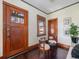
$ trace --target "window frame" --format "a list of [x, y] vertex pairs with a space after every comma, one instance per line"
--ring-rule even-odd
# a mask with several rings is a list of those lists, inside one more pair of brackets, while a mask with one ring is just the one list
[[[46, 35], [46, 18], [42, 16], [38, 15], [37, 16], [37, 36], [41, 36]], [[44, 28], [44, 32], [45, 33], [41, 34], [40, 33], [39, 29], [40, 30], [39, 26], [40, 28], [39, 24], [41, 20], [43, 23]]]

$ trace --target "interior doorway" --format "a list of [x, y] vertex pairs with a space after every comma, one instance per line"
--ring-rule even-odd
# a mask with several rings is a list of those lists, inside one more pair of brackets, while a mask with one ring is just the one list
[[57, 41], [58, 33], [58, 20], [59, 19], [56, 18], [48, 20], [48, 39], [54, 39], [57, 43], [58, 39]]

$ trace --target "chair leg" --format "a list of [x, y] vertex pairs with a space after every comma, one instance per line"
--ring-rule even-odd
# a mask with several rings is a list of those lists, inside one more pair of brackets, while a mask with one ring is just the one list
[[39, 58], [50, 59], [50, 51], [40, 51], [39, 49]]
[[45, 52], [44, 51], [40, 51], [39, 49], [39, 59], [42, 58], [46, 58], [44, 57], [45, 55], [44, 56]]
[[42, 55], [43, 52], [39, 50], [39, 59], [43, 56]]
[[49, 51], [47, 51], [47, 59], [49, 59]]
[[45, 59], [50, 59], [50, 51], [45, 51], [45, 57], [44, 55]]
[[49, 49], [49, 59], [51, 59], [51, 52], [50, 54], [51, 51]]

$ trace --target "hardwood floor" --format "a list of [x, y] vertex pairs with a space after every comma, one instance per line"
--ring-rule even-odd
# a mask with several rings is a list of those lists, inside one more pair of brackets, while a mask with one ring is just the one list
[[35, 49], [31, 51], [18, 56], [9, 58], [8, 59], [66, 59], [66, 57], [68, 52], [69, 51], [61, 48], [54, 48], [56, 49], [52, 49], [50, 53], [50, 57], [48, 58], [48, 56], [41, 53], [42, 54], [39, 54], [39, 50], [37, 49]]

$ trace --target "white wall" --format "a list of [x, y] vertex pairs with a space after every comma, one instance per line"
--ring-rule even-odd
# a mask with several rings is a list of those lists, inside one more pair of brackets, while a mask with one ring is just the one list
[[[29, 40], [28, 45], [30, 46], [38, 43], [37, 30], [37, 14], [42, 15], [40, 16], [46, 17], [47, 15], [40, 11], [32, 7], [25, 3], [20, 0], [16, 1], [18, 0], [3, 0], [9, 3], [17, 6], [26, 10], [28, 10], [29, 14], [28, 24], [29, 22], [28, 26], [29, 24], [28, 28], [29, 26], [28, 30], [30, 30], [28, 32], [29, 36]], [[2, 38], [3, 32], [2, 34], [3, 30], [2, 32], [3, 25], [1, 24], [3, 24], [2, 20], [3, 22], [2, 16], [3, 18], [3, 12], [2, 14], [3, 10], [2, 5], [2, 1], [0, 0], [0, 56], [4, 55], [3, 54], [3, 47], [2, 49], [3, 45], [3, 42], [2, 44], [3, 40], [3, 36]]]
[[3, 42], [3, 12], [2, 8], [3, 10], [2, 4], [2, 0], [0, 0], [0, 56], [2, 56], [3, 52], [2, 53], [3, 49], [3, 44], [2, 46]]
[[61, 43], [69, 45], [71, 45], [71, 41], [70, 37], [69, 37], [65, 35], [64, 34], [64, 29], [63, 22], [65, 17], [71, 17], [72, 18], [72, 22], [73, 22], [78, 25], [79, 25], [79, 3], [77, 4], [66, 8], [53, 13], [47, 16], [48, 21], [50, 19], [52, 19], [56, 17], [58, 18], [58, 42]]

